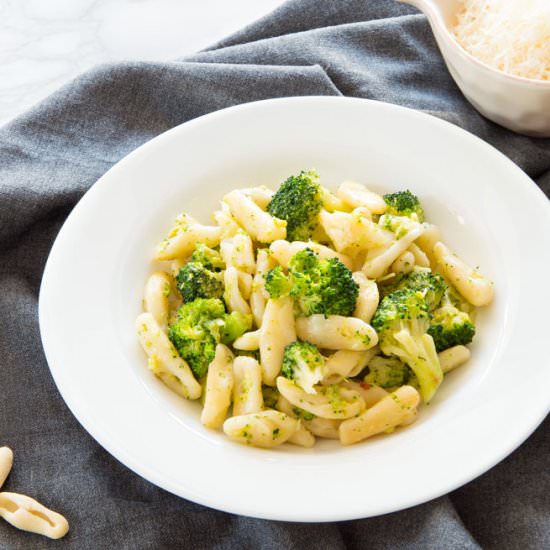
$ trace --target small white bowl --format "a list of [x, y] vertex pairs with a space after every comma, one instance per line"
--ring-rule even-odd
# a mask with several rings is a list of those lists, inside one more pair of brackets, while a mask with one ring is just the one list
[[400, 0], [421, 9], [427, 17], [443, 57], [452, 76], [460, 89], [473, 106], [482, 114], [491, 120], [516, 132], [537, 137], [550, 137], [550, 82], [524, 78], [508, 74], [487, 65], [476, 58], [463, 49], [454, 37], [450, 29], [454, 23], [457, 12], [462, 2], [458, 0]]

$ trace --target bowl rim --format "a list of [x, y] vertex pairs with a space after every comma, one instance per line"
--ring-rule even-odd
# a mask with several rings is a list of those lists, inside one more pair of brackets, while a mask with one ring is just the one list
[[[550, 80], [540, 80], [521, 76], [508, 73], [500, 69], [494, 67], [482, 61], [467, 51], [457, 40], [443, 20], [439, 7], [434, 4], [432, 0], [399, 0], [400, 2], [412, 5], [421, 11], [427, 18], [435, 35], [437, 30], [440, 36], [446, 41], [447, 46], [455, 50], [464, 60], [477, 66], [486, 72], [503, 80], [511, 81], [524, 86], [540, 88], [544, 91], [550, 91]], [[445, 53], [440, 51], [446, 62], [447, 60]]]
[[[333, 510], [312, 514], [306, 510], [298, 517], [278, 512], [266, 512], [262, 509], [235, 502], [229, 508], [225, 502], [221, 504], [209, 497], [189, 491], [185, 494], [176, 488], [172, 479], [149, 467], [128, 452], [120, 442], [114, 441], [111, 435], [98, 430], [97, 420], [82, 412], [81, 405], [65, 392], [65, 383], [56, 369], [50, 367], [51, 374], [62, 397], [76, 419], [101, 446], [127, 467], [156, 485], [172, 493], [197, 503], [230, 513], [265, 519], [304, 522], [324, 522], [349, 520], [376, 516], [405, 509], [428, 501], [448, 493], [481, 475], [505, 458], [525, 441], [543, 421], [550, 407], [550, 402], [539, 408], [536, 415], [530, 414], [528, 425], [524, 422], [520, 437], [511, 438], [498, 454], [491, 454], [490, 459], [478, 462], [475, 471], [463, 472], [452, 480], [426, 490], [421, 496], [417, 495], [402, 500], [399, 505], [388, 508], [379, 508], [376, 513], [354, 512]], [[202, 125], [203, 119], [218, 120], [224, 117], [228, 111], [234, 112], [257, 108], [261, 105], [310, 102], [319, 104], [356, 103], [374, 104], [383, 109], [398, 111], [418, 119], [426, 120], [435, 126], [473, 140], [508, 163], [510, 170], [521, 176], [522, 188], [528, 187], [530, 193], [545, 197], [541, 189], [505, 155], [478, 137], [459, 127], [431, 115], [408, 108], [373, 100], [328, 96], [307, 96], [270, 99], [237, 105], [207, 114], [170, 129], [141, 145], [109, 169], [88, 191], [69, 215], [64, 225], [78, 217], [85, 196], [103, 187], [108, 183], [107, 175], [118, 167], [131, 163], [138, 154], [143, 154], [144, 147], [148, 150], [162, 147], [165, 141], [181, 131], [183, 125], [187, 129]], [[40, 288], [39, 305], [39, 315], [40, 331], [47, 360], [50, 366], [58, 357], [58, 352], [53, 349], [51, 334], [53, 328], [46, 322], [53, 312], [52, 303], [51, 277], [46, 277], [52, 270], [56, 254], [51, 253], [46, 264]], [[62, 227], [52, 248], [53, 253], [62, 245], [65, 227]], [[546, 208], [550, 218], [550, 202]]]

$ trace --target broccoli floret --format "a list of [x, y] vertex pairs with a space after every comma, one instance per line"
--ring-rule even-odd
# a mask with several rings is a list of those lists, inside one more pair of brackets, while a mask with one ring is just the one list
[[473, 339], [475, 335], [475, 326], [468, 314], [459, 310], [455, 307], [451, 305], [445, 305], [435, 311], [428, 332], [432, 337], [438, 352], [445, 350], [456, 345], [464, 345], [470, 343]]
[[191, 262], [198, 262], [211, 271], [218, 272], [225, 268], [225, 264], [219, 252], [203, 244], [198, 244], [190, 259]]
[[243, 334], [251, 329], [252, 324], [252, 320], [251, 316], [242, 313], [238, 311], [234, 311], [229, 314], [225, 314], [223, 318], [223, 324], [220, 328], [220, 339], [223, 344], [230, 344]]
[[273, 299], [288, 294], [294, 298], [298, 314], [308, 316], [315, 314], [350, 316], [354, 311], [358, 294], [358, 285], [353, 279], [351, 271], [336, 258], [326, 259], [320, 259], [318, 255], [310, 249], [305, 249], [294, 255], [289, 262], [289, 272], [287, 277], [278, 266], [268, 273], [266, 279], [266, 288]]
[[292, 257], [289, 264], [289, 274], [291, 285], [290, 295], [296, 300], [300, 310], [306, 316], [317, 314], [351, 316], [355, 308], [359, 290], [357, 283], [353, 280], [352, 273], [345, 265], [336, 258], [320, 259], [317, 254], [309, 249], [305, 249]]
[[409, 366], [417, 377], [420, 388], [420, 392], [425, 402], [429, 402], [443, 379], [443, 375], [433, 340], [427, 332], [430, 320], [430, 314], [428, 305], [421, 292], [408, 289], [396, 291], [383, 298], [371, 322], [373, 326], [379, 335], [380, 348], [384, 354], [397, 357]]
[[428, 305], [431, 312], [438, 307], [448, 288], [448, 286], [441, 275], [435, 274], [428, 268], [417, 268], [405, 275], [400, 279], [397, 285], [397, 290], [404, 289], [408, 289], [421, 292]]
[[322, 206], [322, 202], [318, 175], [314, 171], [302, 172], [296, 176], [289, 177], [280, 187], [267, 207], [267, 212], [277, 218], [287, 221], [287, 241], [310, 240], [318, 224], [318, 215]]
[[399, 216], [405, 216], [410, 217], [415, 215], [420, 223], [424, 221], [424, 211], [417, 196], [413, 194], [408, 190], [398, 192], [384, 195], [383, 198], [387, 205], [387, 213]]
[[224, 267], [224, 262], [218, 252], [202, 244], [198, 244], [190, 259], [179, 271], [176, 277], [176, 281], [177, 287], [185, 302], [191, 302], [198, 298], [220, 298], [223, 293], [223, 282], [221, 273], [219, 273]]
[[220, 340], [220, 326], [225, 313], [225, 308], [222, 301], [218, 299], [200, 299], [185, 304], [179, 308], [175, 322], [169, 328], [169, 337], [180, 355], [186, 360], [197, 378], [201, 378], [206, 374], [209, 364], [214, 358], [216, 345]]
[[447, 294], [449, 287], [443, 278], [438, 274], [433, 273], [429, 268], [416, 267], [414, 270], [406, 274], [397, 274], [390, 283], [383, 285], [379, 285], [379, 293], [382, 298], [398, 290], [403, 290], [408, 289], [421, 292], [431, 312], [441, 304], [443, 297]]
[[206, 374], [209, 365], [214, 358], [216, 345], [221, 341], [229, 343], [250, 328], [253, 322], [250, 316], [239, 314], [243, 318], [237, 319], [234, 314], [228, 315], [225, 311], [224, 303], [219, 299], [205, 299], [199, 298], [179, 308], [174, 323], [169, 326], [169, 337], [181, 357], [186, 360], [196, 377], [200, 379]]
[[377, 280], [378, 287], [380, 299], [381, 300], [386, 296], [400, 289], [399, 285], [401, 281], [405, 276], [404, 272], [395, 274], [391, 273], [391, 279], [389, 276], [387, 279]]
[[282, 266], [278, 266], [268, 271], [265, 277], [265, 287], [270, 296], [275, 299], [288, 295], [291, 289], [291, 285], [288, 277], [284, 274]]
[[401, 386], [407, 384], [411, 376], [411, 369], [399, 359], [395, 357], [376, 356], [368, 362], [368, 373], [364, 378], [364, 382], [384, 388], [389, 388]]
[[324, 374], [325, 360], [315, 345], [308, 342], [293, 342], [285, 347], [282, 364], [282, 371], [283, 376], [295, 381], [296, 384], [303, 388], [306, 392], [311, 394], [316, 393], [313, 386], [319, 382], [323, 378]]
[[199, 298], [221, 298], [224, 288], [221, 274], [210, 270], [202, 264], [197, 262], [189, 261], [179, 271], [176, 277], [176, 285], [185, 303], [191, 302]]

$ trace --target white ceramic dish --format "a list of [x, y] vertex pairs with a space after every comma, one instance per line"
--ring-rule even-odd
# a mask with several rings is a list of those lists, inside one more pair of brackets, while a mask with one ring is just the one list
[[478, 111], [491, 120], [514, 131], [537, 137], [550, 137], [550, 82], [533, 80], [504, 73], [489, 66], [475, 58], [461, 47], [450, 31], [461, 4], [461, 0], [399, 0], [417, 7], [424, 12], [428, 19], [439, 47], [449, 70], [456, 83], [466, 97]]
[[[474, 478], [504, 458], [530, 434], [548, 412], [550, 375], [538, 350], [547, 337], [545, 312], [537, 305], [550, 303], [550, 288], [541, 287], [539, 275], [550, 268], [550, 207], [546, 198], [523, 172], [496, 150], [467, 132], [433, 117], [391, 105], [359, 99], [310, 97], [270, 100], [219, 111], [170, 130], [133, 152], [104, 175], [76, 206], [57, 237], [45, 270], [40, 297], [40, 326], [48, 362], [60, 392], [77, 418], [96, 440], [124, 464], [148, 480], [180, 496], [222, 510], [255, 517], [300, 521], [328, 521], [374, 516], [418, 504], [445, 493]], [[429, 218], [442, 227], [447, 242], [496, 281], [496, 302], [480, 315], [471, 362], [449, 375], [431, 405], [423, 410], [418, 421], [406, 429], [347, 448], [324, 440], [309, 450], [286, 445], [272, 452], [241, 446], [199, 424], [199, 405], [179, 398], [150, 375], [133, 331], [154, 244], [164, 236], [176, 214], [184, 210], [204, 220], [223, 193], [235, 187], [257, 184], [278, 185], [289, 173], [315, 166], [329, 188], [345, 178], [360, 180], [381, 191], [408, 187], [420, 195]]]

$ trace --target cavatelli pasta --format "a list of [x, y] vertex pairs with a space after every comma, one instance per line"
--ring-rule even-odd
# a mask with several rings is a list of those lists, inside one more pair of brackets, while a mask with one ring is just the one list
[[177, 217], [174, 227], [155, 250], [155, 269], [146, 282], [143, 303], [144, 312], [137, 318], [136, 329], [152, 373], [174, 392], [189, 400], [203, 396], [201, 421], [207, 428], [220, 429], [236, 443], [272, 449], [286, 442], [307, 448], [314, 445], [317, 437], [338, 440], [345, 446], [414, 422], [421, 402], [432, 398], [445, 374], [470, 359], [468, 345], [475, 332], [475, 308], [489, 304], [493, 298], [493, 284], [443, 244], [440, 229], [426, 221], [419, 199], [408, 190], [382, 195], [360, 183], [344, 181], [334, 194], [320, 184], [314, 171], [305, 171], [289, 178], [276, 190], [260, 185], [229, 191], [212, 214], [213, 225], [204, 224], [185, 213]]

